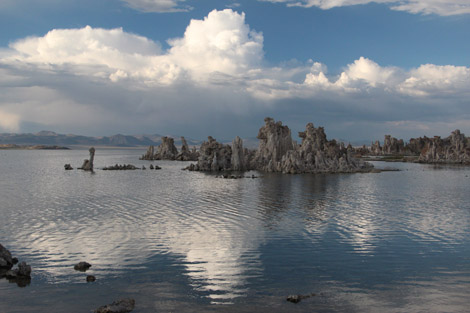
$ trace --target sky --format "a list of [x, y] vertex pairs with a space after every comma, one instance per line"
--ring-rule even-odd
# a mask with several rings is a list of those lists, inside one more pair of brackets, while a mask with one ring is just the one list
[[470, 136], [470, 0], [135, 0], [0, 0], [0, 132], [35, 132], [43, 130], [84, 135], [141, 134], [181, 135], [195, 139], [203, 139], [210, 135], [221, 140], [232, 140], [235, 136], [255, 138], [267, 115], [290, 127], [293, 133], [303, 130], [308, 122], [324, 127], [328, 137], [354, 142], [381, 140], [386, 133], [406, 140], [412, 137], [440, 135], [444, 137], [457, 128]]

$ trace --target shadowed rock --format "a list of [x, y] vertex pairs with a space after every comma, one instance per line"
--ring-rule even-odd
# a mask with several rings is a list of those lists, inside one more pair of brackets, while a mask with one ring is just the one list
[[182, 145], [180, 153], [176, 156], [176, 160], [183, 161], [197, 161], [199, 156], [199, 154], [194, 147], [191, 151], [184, 137], [181, 137]]
[[154, 160], [154, 146], [152, 145], [150, 145], [146, 153], [140, 157], [140, 160]]
[[191, 170], [200, 171], [223, 171], [232, 169], [231, 164], [231, 160], [232, 150], [230, 146], [222, 144], [216, 141], [213, 137], [209, 136], [208, 141], [204, 141], [201, 145], [197, 164], [191, 164], [187, 169]]
[[0, 243], [0, 268], [7, 269], [11, 269], [15, 263], [9, 250], [8, 250], [3, 246]]
[[88, 282], [92, 282], [96, 281], [96, 280], [95, 276], [91, 275], [87, 275], [86, 280]]
[[64, 166], [65, 170], [73, 170], [73, 167], [69, 164], [65, 164]]
[[[135, 166], [131, 164], [125, 164], [123, 165], [117, 164], [113, 166], [104, 167], [103, 170], [110, 170], [108, 171], [117, 170], [135, 170], [139, 169]], [[146, 168], [141, 168], [144, 169]]]
[[170, 137], [162, 137], [162, 142], [158, 147], [154, 157], [155, 160], [175, 160], [178, 153], [177, 149], [174, 144], [174, 139]]
[[458, 130], [453, 131], [449, 137], [442, 139], [438, 136], [431, 138], [424, 138], [424, 146], [419, 157], [419, 162], [428, 163], [437, 163], [460, 164], [470, 164], [470, 138], [467, 137]]
[[92, 265], [87, 262], [81, 262], [77, 263], [74, 267], [75, 270], [84, 272], [89, 269]]
[[84, 162], [82, 166], [78, 169], [81, 169], [85, 171], [89, 171], [93, 172], [93, 166], [95, 151], [94, 147], [89, 148], [90, 158], [89, 160], [84, 160]]
[[100, 307], [93, 312], [97, 313], [126, 313], [131, 312], [134, 308], [135, 304], [135, 300], [130, 298], [125, 298], [127, 299], [122, 299], [115, 301], [111, 304], [110, 304]]

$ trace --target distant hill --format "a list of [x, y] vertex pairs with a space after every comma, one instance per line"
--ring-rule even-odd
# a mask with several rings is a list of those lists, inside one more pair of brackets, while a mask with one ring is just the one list
[[[0, 145], [14, 144], [17, 145], [45, 145], [68, 146], [84, 145], [89, 146], [105, 146], [128, 147], [133, 147], [155, 145], [160, 145], [162, 136], [157, 134], [151, 135], [125, 135], [119, 134], [111, 136], [92, 137], [70, 134], [60, 134], [50, 131], [41, 131], [37, 133], [24, 133], [20, 134], [12, 133], [0, 133]], [[200, 141], [190, 139], [186, 138], [188, 145], [199, 145]], [[181, 145], [181, 141], [179, 136], [169, 136], [175, 138], [175, 145]]]

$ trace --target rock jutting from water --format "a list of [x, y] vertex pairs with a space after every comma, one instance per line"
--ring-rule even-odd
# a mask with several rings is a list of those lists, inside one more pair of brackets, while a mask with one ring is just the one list
[[75, 270], [84, 272], [89, 269], [92, 265], [90, 263], [82, 261], [82, 262], [77, 263], [74, 267]]
[[92, 146], [89, 150], [90, 155], [90, 159], [85, 159], [82, 166], [79, 169], [86, 171], [90, 171], [93, 172], [93, 165], [95, 152], [95, 148], [93, 147]]
[[7, 269], [11, 269], [15, 263], [14, 261], [15, 261], [11, 254], [9, 250], [4, 247], [4, 246], [0, 244], [0, 268]]
[[424, 146], [420, 154], [418, 161], [424, 163], [435, 163], [458, 164], [470, 164], [470, 138], [466, 136], [457, 129], [451, 133], [451, 135], [443, 139], [439, 136], [435, 136], [434, 138], [427, 138], [424, 140]]
[[154, 146], [150, 146], [145, 154], [140, 157], [140, 160], [167, 160], [190, 161], [196, 161], [198, 158], [198, 153], [194, 147], [191, 151], [184, 137], [181, 137], [182, 147], [179, 153], [174, 143], [174, 139], [170, 137], [162, 137], [162, 143], [157, 147], [157, 151], [154, 153]]
[[135, 170], [140, 169], [135, 166], [131, 164], [125, 164], [121, 165], [119, 164], [115, 164], [115, 165], [102, 168], [104, 169], [102, 170], [107, 170], [111, 171], [116, 170]]
[[199, 158], [197, 164], [191, 165], [186, 169], [200, 171], [232, 171], [255, 170], [270, 172], [279, 172], [293, 174], [306, 173], [369, 172], [373, 166], [352, 156], [352, 149], [348, 150], [343, 144], [339, 144], [334, 140], [328, 141], [323, 127], [315, 128], [312, 123], [307, 124], [305, 131], [298, 134], [302, 141], [300, 145], [292, 140], [290, 129], [279, 121], [275, 122], [272, 118], [265, 118], [265, 125], [260, 128], [257, 138], [260, 140], [258, 150], [243, 149], [242, 139], [236, 137], [231, 146], [221, 144], [211, 137], [201, 145]]
[[355, 152], [360, 155], [383, 156], [395, 156], [402, 157], [402, 161], [411, 161], [423, 163], [458, 164], [470, 164], [470, 138], [466, 136], [457, 129], [451, 133], [451, 135], [442, 139], [439, 135], [432, 138], [427, 137], [411, 138], [407, 144], [401, 139], [397, 139], [388, 135], [385, 136], [383, 148], [378, 141], [374, 142], [366, 152], [363, 148], [357, 149], [356, 147]]
[[180, 153], [176, 156], [176, 160], [181, 161], [197, 161], [199, 155], [194, 146], [190, 151], [188, 144], [184, 137], [181, 137], [182, 146], [181, 149]]

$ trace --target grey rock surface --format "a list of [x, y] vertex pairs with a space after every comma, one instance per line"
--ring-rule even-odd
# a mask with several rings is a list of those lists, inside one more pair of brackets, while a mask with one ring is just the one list
[[93, 172], [94, 158], [95, 152], [95, 148], [93, 147], [89, 148], [90, 158], [85, 160], [84, 161], [82, 165], [79, 169], [81, 169], [85, 171], [89, 171]]
[[298, 134], [302, 141], [300, 145], [292, 140], [290, 129], [280, 121], [276, 122], [268, 116], [265, 120], [265, 125], [261, 127], [258, 133], [259, 145], [258, 149], [254, 151], [243, 148], [242, 140], [238, 137], [234, 139], [231, 146], [221, 144], [211, 137], [201, 145], [199, 158], [197, 164], [190, 165], [187, 169], [201, 171], [232, 171], [255, 170], [270, 172], [279, 172], [292, 174], [305, 173], [365, 172], [371, 170], [373, 166], [354, 157], [352, 147], [345, 148], [343, 144], [339, 144], [334, 140], [328, 141], [323, 127], [315, 128], [312, 123], [307, 124], [305, 131]]
[[9, 250], [7, 250], [4, 246], [0, 244], [0, 268], [11, 269], [15, 263]]
[[466, 136], [457, 129], [451, 133], [451, 135], [443, 139], [439, 136], [435, 136], [434, 138], [428, 138], [422, 139], [424, 142], [424, 146], [419, 157], [419, 162], [428, 163], [462, 164], [470, 164], [470, 138]]
[[170, 137], [162, 137], [162, 142], [158, 147], [154, 157], [155, 160], [175, 160], [177, 155], [178, 155], [178, 151], [175, 145], [174, 144], [174, 139]]

